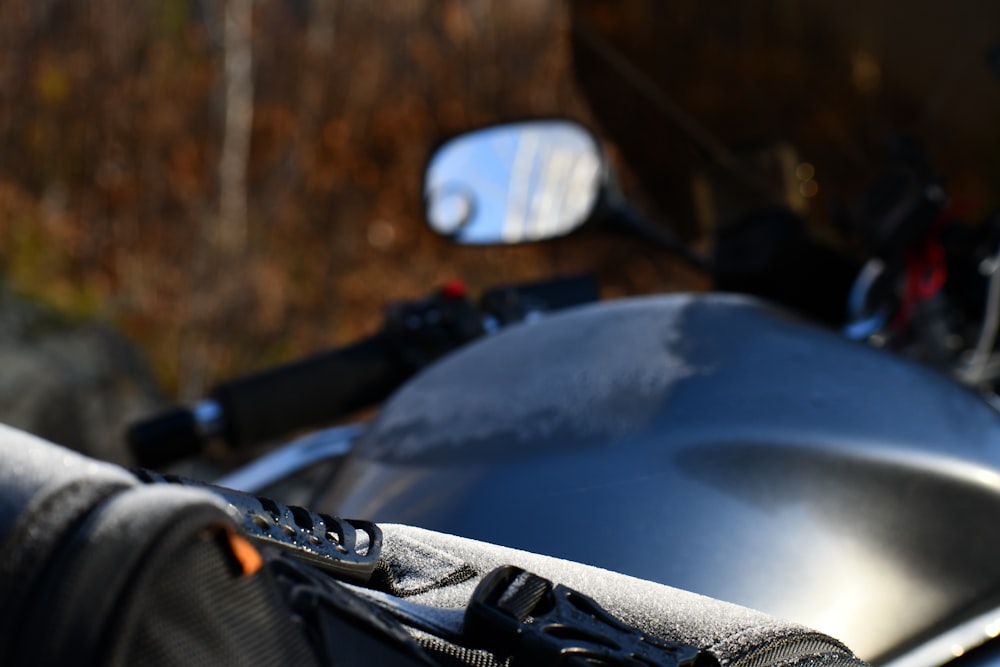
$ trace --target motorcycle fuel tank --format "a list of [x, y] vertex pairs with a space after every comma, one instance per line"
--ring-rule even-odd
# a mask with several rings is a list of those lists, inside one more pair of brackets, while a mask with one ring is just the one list
[[342, 515], [405, 523], [583, 562], [737, 603], [815, 627], [841, 639], [866, 659], [883, 663], [921, 646], [931, 637], [1000, 606], [1000, 418], [979, 396], [929, 369], [846, 339], [750, 298], [716, 294], [643, 298], [588, 306], [513, 328], [464, 349], [427, 370], [395, 394], [345, 463], [323, 504]]

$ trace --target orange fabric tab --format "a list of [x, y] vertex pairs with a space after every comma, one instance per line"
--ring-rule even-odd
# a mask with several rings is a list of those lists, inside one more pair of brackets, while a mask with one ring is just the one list
[[263, 565], [263, 558], [257, 549], [248, 541], [243, 537], [234, 531], [227, 529], [226, 534], [230, 548], [242, 568], [244, 576], [249, 576], [255, 574]]

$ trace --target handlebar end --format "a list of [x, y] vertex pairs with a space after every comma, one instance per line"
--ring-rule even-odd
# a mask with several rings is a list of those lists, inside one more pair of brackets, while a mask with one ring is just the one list
[[151, 418], [136, 423], [129, 427], [126, 436], [128, 446], [137, 464], [143, 467], [158, 468], [201, 452], [204, 443], [194, 414], [188, 408], [176, 408]]

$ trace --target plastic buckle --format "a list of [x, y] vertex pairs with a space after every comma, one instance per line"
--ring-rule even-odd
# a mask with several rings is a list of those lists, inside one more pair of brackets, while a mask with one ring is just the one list
[[465, 627], [471, 639], [498, 656], [510, 657], [512, 665], [519, 667], [565, 665], [629, 666], [693, 667], [698, 660], [700, 667], [718, 663], [710, 654], [700, 651], [697, 647], [666, 641], [647, 635], [615, 618], [592, 599], [565, 586], [558, 585], [514, 566], [504, 566], [489, 573], [477, 587], [465, 615]]
[[375, 524], [367, 521], [347, 520], [313, 512], [299, 506], [291, 506], [266, 498], [169, 475], [163, 475], [143, 469], [137, 475], [146, 482], [179, 484], [204, 489], [222, 498], [232, 509], [240, 524], [242, 534], [259, 546], [275, 547], [296, 558], [336, 575], [339, 579], [366, 584], [374, 571], [382, 545], [382, 533]]

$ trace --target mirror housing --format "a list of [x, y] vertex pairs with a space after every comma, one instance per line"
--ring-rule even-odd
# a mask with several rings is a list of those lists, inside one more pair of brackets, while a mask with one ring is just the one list
[[556, 238], [577, 230], [594, 217], [604, 196], [608, 177], [608, 168], [596, 138], [582, 126], [568, 120], [546, 119], [492, 126], [457, 136], [446, 142], [432, 155], [425, 173], [423, 192], [427, 222], [434, 231], [459, 243], [474, 245], [512, 244]]

